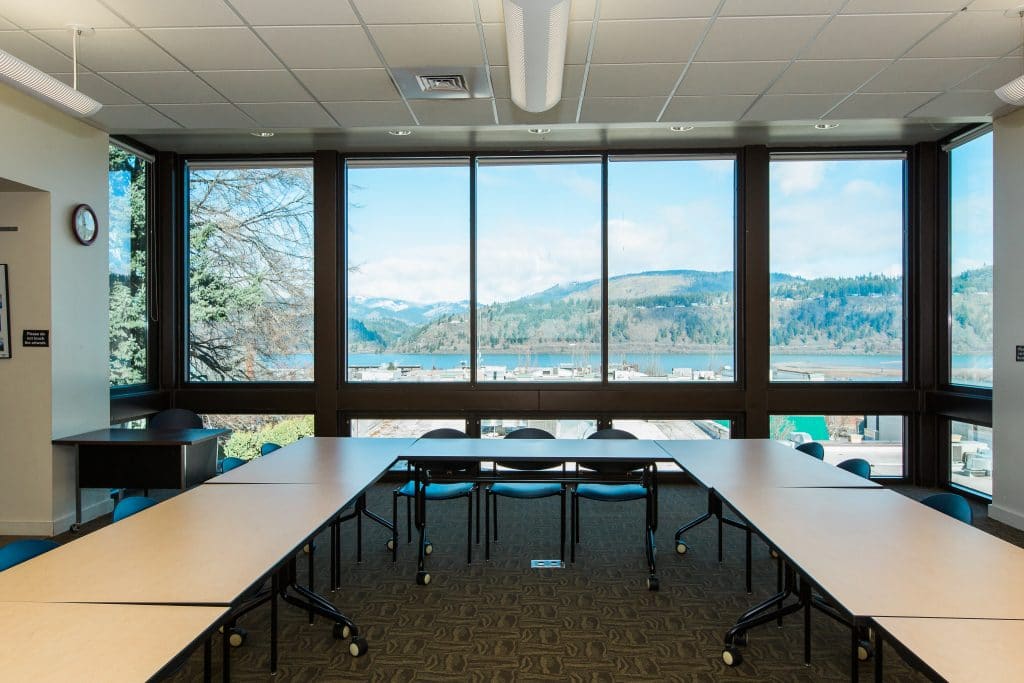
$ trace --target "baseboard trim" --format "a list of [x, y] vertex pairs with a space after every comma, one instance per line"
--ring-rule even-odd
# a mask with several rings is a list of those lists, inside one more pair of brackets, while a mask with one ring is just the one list
[[[72, 511], [53, 520], [0, 520], [0, 535], [51, 537], [68, 531], [74, 520], [74, 512]], [[97, 501], [84, 507], [82, 513], [83, 521], [87, 521], [111, 512], [114, 506], [114, 501], [108, 498]]]
[[1012, 510], [995, 503], [988, 507], [988, 516], [993, 519], [1019, 529], [1024, 530], [1024, 515], [1016, 510]]

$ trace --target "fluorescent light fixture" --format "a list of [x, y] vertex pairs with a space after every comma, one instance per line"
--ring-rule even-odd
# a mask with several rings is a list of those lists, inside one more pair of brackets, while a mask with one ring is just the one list
[[[995, 90], [995, 95], [1001, 100], [1009, 104], [1016, 106], [1024, 106], [1024, 75], [1021, 75]], [[1017, 16], [1021, 24], [1021, 32], [1024, 37], [1024, 4], [1013, 10], [1008, 10], [1004, 15], [1010, 17]], [[1024, 59], [1022, 59], [1022, 67], [1024, 67]]]
[[561, 97], [569, 18], [570, 0], [503, 0], [508, 57], [510, 89], [512, 101], [523, 110], [534, 113], [543, 112], [553, 107]]
[[39, 99], [75, 117], [83, 117], [90, 116], [98, 112], [102, 106], [99, 102], [0, 49], [0, 80], [14, 88]]

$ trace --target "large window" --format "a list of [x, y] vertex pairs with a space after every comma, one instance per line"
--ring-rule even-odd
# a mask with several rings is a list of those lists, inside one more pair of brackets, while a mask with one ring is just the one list
[[313, 373], [313, 175], [309, 163], [262, 163], [258, 165], [230, 164], [190, 164], [188, 168], [188, 380], [196, 382], [249, 382], [312, 381]]
[[993, 432], [991, 428], [963, 422], [950, 421], [951, 483], [988, 496], [992, 496], [993, 486]]
[[597, 421], [593, 419], [555, 419], [503, 418], [499, 419], [481, 419], [481, 438], [503, 438], [512, 432], [522, 428], [537, 428], [542, 429], [561, 439], [583, 439], [596, 430]]
[[950, 383], [985, 387], [992, 387], [993, 369], [993, 163], [992, 133], [990, 132], [953, 148], [950, 152], [950, 302]]
[[393, 382], [398, 381], [466, 381], [470, 380], [469, 267], [470, 222], [469, 163], [466, 158], [445, 160], [383, 160], [349, 161], [346, 174], [347, 220], [347, 361], [349, 381]]
[[602, 251], [602, 165], [599, 157], [483, 158], [477, 162], [477, 330], [479, 361], [478, 378], [482, 381], [584, 381], [601, 379]]
[[109, 302], [110, 386], [145, 384], [149, 379], [149, 291], [148, 282], [149, 240], [149, 188], [150, 162], [136, 154], [112, 144], [109, 148]]
[[904, 417], [900, 415], [787, 415], [770, 417], [771, 438], [793, 446], [812, 441], [821, 443], [825, 452], [825, 461], [834, 465], [848, 459], [859, 458], [870, 462], [872, 477], [902, 477], [904, 472]]
[[734, 381], [735, 257], [736, 164], [733, 158], [692, 159], [663, 157], [612, 157], [608, 166], [609, 379], [613, 381]]
[[898, 382], [904, 379], [904, 326], [905, 160], [901, 157], [820, 157], [776, 155], [770, 163], [770, 208], [771, 376], [773, 381]]

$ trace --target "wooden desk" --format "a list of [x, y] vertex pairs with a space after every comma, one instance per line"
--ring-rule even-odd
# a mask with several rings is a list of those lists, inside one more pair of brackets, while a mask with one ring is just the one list
[[400, 452], [400, 459], [423, 463], [466, 460], [477, 461], [519, 460], [573, 462], [607, 460], [620, 460], [641, 463], [672, 460], [671, 456], [654, 440], [614, 439], [457, 439], [420, 439]]
[[704, 488], [717, 488], [719, 484], [741, 487], [822, 487], [877, 488], [878, 484], [768, 439], [734, 439], [727, 440], [658, 441], [659, 445], [672, 455], [674, 460]]
[[210, 480], [209, 484], [269, 484], [273, 483], [304, 484], [335, 483], [357, 484], [365, 481], [364, 488], [375, 481], [394, 464], [400, 452], [409, 448], [416, 439], [390, 438], [337, 438], [315, 437], [305, 438]]
[[167, 488], [183, 490], [202, 483], [216, 474], [216, 437], [229, 431], [222, 429], [191, 429], [167, 430], [114, 428], [100, 430], [54, 440], [52, 444], [76, 446], [76, 518], [72, 530], [76, 531], [81, 522], [81, 488], [132, 488], [147, 489]]
[[950, 682], [984, 681], [994, 683], [1016, 683], [1024, 676], [1024, 650], [1020, 647], [1024, 639], [1024, 621], [1015, 620], [909, 618], [883, 617], [874, 619], [877, 628], [900, 649], [908, 650], [921, 666], [937, 677]]
[[134, 683], [152, 678], [169, 662], [195, 645], [197, 641], [225, 616], [226, 609], [217, 607], [81, 604], [20, 603], [0, 603], [0, 631], [3, 635], [3, 646], [0, 651], [0, 675], [4, 680], [64, 683], [68, 681], [122, 681]]

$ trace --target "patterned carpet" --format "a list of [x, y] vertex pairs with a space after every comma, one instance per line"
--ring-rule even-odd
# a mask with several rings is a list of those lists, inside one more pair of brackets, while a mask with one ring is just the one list
[[[642, 541], [643, 502], [615, 503], [582, 502], [583, 532], [576, 564], [565, 569], [530, 570], [528, 560], [558, 558], [558, 499], [527, 501], [502, 500], [500, 538], [488, 563], [483, 562], [483, 544], [475, 547], [473, 565], [465, 564], [465, 502], [430, 503], [432, 554], [428, 562], [433, 581], [427, 586], [415, 586], [415, 551], [402, 537], [396, 564], [385, 549], [386, 531], [369, 521], [364, 528], [364, 562], [356, 564], [353, 523], [343, 529], [343, 590], [326, 595], [355, 621], [370, 643], [367, 655], [351, 658], [345, 641], [335, 641], [325, 619], [310, 627], [304, 612], [282, 604], [279, 681], [815, 681], [848, 680], [848, 631], [816, 611], [812, 617], [812, 666], [802, 664], [802, 618], [790, 617], [781, 629], [771, 625], [752, 631], [741, 666], [729, 669], [721, 662], [722, 636], [739, 614], [773, 590], [776, 571], [764, 545], [754, 541], [754, 595], [743, 591], [743, 533], [726, 529], [726, 562], [717, 563], [714, 524], [709, 522], [690, 532], [691, 551], [681, 557], [674, 552], [673, 532], [680, 522], [704, 511], [705, 495], [694, 486], [662, 486], [659, 570], [661, 592], [645, 590], [646, 569]], [[262, 607], [242, 620], [250, 635], [246, 643], [232, 652], [232, 674], [236, 681], [268, 680], [269, 607]], [[886, 654], [886, 681], [925, 681], [890, 650]], [[390, 515], [392, 485], [380, 484], [369, 493], [370, 509]], [[200, 680], [202, 659], [199, 651], [173, 676], [175, 681]], [[1022, 535], [981, 515], [978, 523], [1019, 544]], [[318, 586], [327, 585], [328, 562], [318, 557]], [[861, 680], [871, 680], [871, 664], [861, 667]], [[928, 491], [904, 487], [902, 491], [918, 498]], [[215, 673], [220, 670], [218, 641], [214, 648]], [[321, 550], [329, 547], [326, 535], [317, 541]]]

